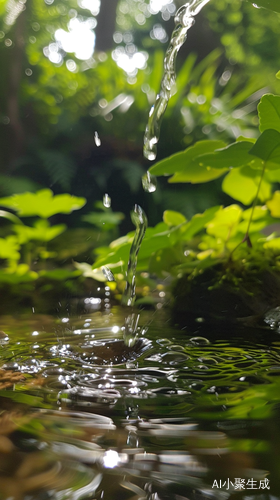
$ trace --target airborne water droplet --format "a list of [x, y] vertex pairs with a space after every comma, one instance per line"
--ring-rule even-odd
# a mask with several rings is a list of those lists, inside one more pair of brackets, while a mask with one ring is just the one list
[[148, 171], [147, 173], [142, 176], [142, 185], [144, 190], [151, 193], [156, 191], [157, 183], [157, 178], [149, 173]]
[[114, 276], [112, 272], [107, 266], [103, 266], [102, 269], [102, 271], [105, 277], [108, 282], [112, 282], [115, 281], [115, 280]]
[[94, 140], [97, 147], [100, 147], [101, 145], [101, 141], [97, 131], [95, 131], [94, 136]]
[[103, 197], [103, 203], [104, 207], [109, 208], [111, 207], [111, 199], [107, 193], [105, 193]]

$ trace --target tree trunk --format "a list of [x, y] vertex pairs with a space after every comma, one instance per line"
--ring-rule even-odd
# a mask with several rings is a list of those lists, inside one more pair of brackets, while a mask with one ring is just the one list
[[100, 11], [97, 20], [98, 23], [95, 31], [96, 35], [96, 39], [95, 50], [104, 52], [110, 50], [113, 46], [113, 36], [115, 29], [118, 0], [101, 0]]
[[11, 33], [14, 44], [10, 54], [10, 62], [8, 70], [8, 83], [7, 94], [6, 113], [9, 119], [9, 140], [10, 146], [9, 163], [8, 167], [10, 171], [14, 168], [12, 165], [15, 159], [19, 157], [22, 154], [24, 146], [24, 130], [20, 116], [19, 95], [23, 69], [24, 49], [24, 38], [26, 14], [25, 11], [21, 13], [16, 21], [13, 32]]

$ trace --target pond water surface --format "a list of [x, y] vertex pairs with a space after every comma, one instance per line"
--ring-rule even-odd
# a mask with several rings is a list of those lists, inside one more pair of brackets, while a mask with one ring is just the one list
[[200, 322], [192, 328], [173, 327], [165, 310], [134, 312], [133, 320], [136, 337], [127, 338], [127, 308], [110, 308], [103, 312], [97, 311], [98, 301], [87, 299], [85, 312], [66, 314], [59, 312], [54, 316], [36, 314], [1, 317], [0, 420], [0, 498], [7, 500], [83, 499], [126, 500], [204, 500], [209, 499], [280, 500], [280, 335], [267, 328], [236, 330], [234, 335], [224, 327], [217, 330]]

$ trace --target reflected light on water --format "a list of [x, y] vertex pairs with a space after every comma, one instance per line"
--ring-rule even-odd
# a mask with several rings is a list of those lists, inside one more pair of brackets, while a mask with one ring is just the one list
[[119, 455], [116, 451], [112, 450], [109, 450], [104, 453], [103, 462], [104, 467], [109, 468], [113, 468], [117, 466], [119, 462]]

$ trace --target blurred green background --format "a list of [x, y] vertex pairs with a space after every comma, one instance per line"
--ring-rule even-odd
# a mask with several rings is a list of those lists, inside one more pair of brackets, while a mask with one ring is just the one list
[[[151, 226], [161, 219], [163, 209], [176, 209], [189, 216], [215, 203], [218, 191], [214, 182], [204, 187], [167, 186], [163, 180], [154, 196], [144, 193], [141, 186], [141, 177], [149, 165], [142, 155], [143, 135], [150, 107], [160, 86], [163, 56], [174, 24], [174, 15], [181, 2], [165, 0], [0, 0], [0, 166], [0, 197], [49, 187], [55, 193], [68, 192], [77, 196], [83, 196], [89, 201], [83, 212], [88, 212], [96, 201], [101, 200], [105, 192], [111, 196], [113, 210], [128, 214], [135, 202], [140, 203], [146, 211]], [[252, 137], [257, 135], [256, 105], [263, 92], [279, 92], [280, 85], [275, 78], [280, 49], [280, 16], [264, 9], [255, 9], [250, 2], [235, 0], [211, 0], [197, 17], [195, 25], [189, 32], [188, 40], [178, 57], [177, 93], [172, 97], [162, 127], [158, 158], [162, 158], [204, 138], [233, 140], [240, 135]], [[80, 225], [81, 212], [77, 212], [67, 224]], [[128, 216], [121, 226], [123, 231], [131, 227]]]
[[[141, 205], [147, 214], [150, 227], [161, 221], [163, 210], [178, 210], [188, 218], [216, 204], [229, 204], [232, 200], [220, 190], [220, 179], [202, 185], [168, 184], [165, 178], [159, 179], [157, 190], [153, 194], [143, 191], [141, 179], [151, 164], [143, 156], [143, 137], [150, 109], [160, 88], [164, 56], [174, 25], [175, 12], [184, 2], [169, 0], [0, 0], [0, 206], [6, 210], [0, 210], [0, 287], [28, 295], [36, 289], [51, 294], [67, 287], [76, 290], [70, 279], [80, 274], [73, 266], [73, 261], [89, 263], [89, 276], [93, 277], [90, 267], [95, 258], [94, 250], [133, 229], [129, 214], [135, 203]], [[162, 124], [158, 153], [158, 160], [184, 149], [199, 139], [218, 139], [230, 143], [240, 136], [258, 137], [257, 105], [264, 92], [280, 93], [280, 82], [274, 76], [279, 69], [280, 37], [280, 14], [253, 6], [250, 0], [211, 0], [198, 15], [177, 60], [177, 92], [172, 96]], [[16, 204], [20, 198], [8, 198], [25, 192], [38, 193], [35, 197], [21, 198], [22, 206]], [[51, 199], [52, 191], [56, 196], [68, 192], [73, 198]], [[111, 208], [104, 207], [102, 201], [106, 193], [111, 199]], [[13, 217], [14, 210], [21, 219]]]

